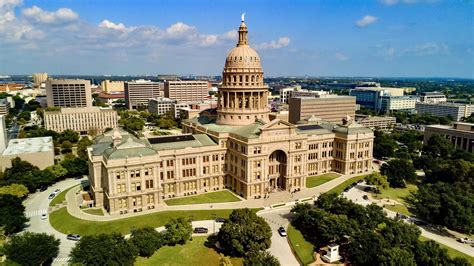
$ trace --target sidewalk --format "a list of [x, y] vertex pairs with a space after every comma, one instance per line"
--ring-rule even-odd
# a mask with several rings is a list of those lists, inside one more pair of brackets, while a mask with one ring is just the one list
[[109, 221], [149, 214], [156, 212], [179, 210], [200, 210], [223, 209], [254, 208], [262, 208], [281, 203], [292, 202], [298, 199], [304, 199], [312, 197], [316, 197], [321, 194], [328, 191], [349, 179], [356, 176], [365, 175], [370, 173], [366, 173], [364, 174], [359, 174], [343, 175], [323, 184], [313, 188], [302, 188], [302, 191], [292, 194], [286, 191], [277, 192], [269, 194], [269, 198], [265, 199], [250, 199], [237, 202], [202, 204], [182, 205], [168, 206], [163, 204], [154, 209], [136, 213], [130, 213], [122, 215], [112, 216], [99, 216], [86, 213], [80, 210], [77, 192], [79, 191], [80, 187], [69, 190], [66, 196], [68, 214], [80, 219], [94, 221]]

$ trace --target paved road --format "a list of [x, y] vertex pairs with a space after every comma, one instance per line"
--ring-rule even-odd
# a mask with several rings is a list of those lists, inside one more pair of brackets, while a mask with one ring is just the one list
[[272, 230], [272, 237], [271, 239], [272, 243], [269, 252], [275, 256], [279, 261], [282, 265], [287, 266], [300, 265], [294, 255], [288, 242], [287, 237], [281, 237], [277, 230], [281, 225], [286, 229], [289, 223], [289, 213], [292, 206], [283, 207], [282, 208], [259, 212], [258, 215], [264, 218], [270, 226]]
[[50, 187], [45, 191], [32, 194], [24, 201], [26, 215], [30, 218], [28, 225], [28, 227], [24, 230], [34, 232], [42, 232], [53, 235], [61, 241], [60, 246], [60, 250], [58, 256], [54, 262], [58, 264], [62, 263], [66, 264], [70, 252], [76, 242], [66, 239], [66, 235], [55, 230], [49, 223], [49, 214], [46, 220], [41, 220], [41, 213], [47, 213], [48, 208], [51, 200], [47, 198], [57, 187], [62, 191], [70, 187], [80, 184], [81, 180], [67, 179], [68, 180], [61, 181]]
[[[418, 226], [421, 231], [421, 235], [425, 237], [450, 247], [468, 255], [473, 256], [474, 254], [474, 248], [467, 244], [457, 242], [455, 238], [441, 235], [436, 233], [430, 226]], [[365, 195], [370, 195], [362, 189], [366, 186], [362, 183], [356, 186], [348, 191], [343, 193], [343, 196], [359, 204], [366, 206], [372, 203], [370, 196], [368, 200], [364, 200], [363, 197]], [[396, 212], [391, 211], [387, 209], [384, 209], [388, 217], [394, 218], [396, 216]], [[374, 203], [378, 203], [378, 201], [374, 201]]]

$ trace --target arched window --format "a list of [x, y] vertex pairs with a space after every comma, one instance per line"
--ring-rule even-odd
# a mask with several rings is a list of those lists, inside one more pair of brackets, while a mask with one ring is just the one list
[[249, 82], [249, 76], [247, 75], [245, 76], [246, 82]]
[[240, 82], [243, 82], [243, 76], [241, 75], [239, 75], [239, 78]]
[[252, 75], [251, 78], [251, 82], [254, 82], [254, 75]]

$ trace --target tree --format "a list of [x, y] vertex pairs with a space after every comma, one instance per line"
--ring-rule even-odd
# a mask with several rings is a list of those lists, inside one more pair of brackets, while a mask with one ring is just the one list
[[25, 223], [29, 220], [25, 216], [24, 212], [25, 208], [20, 198], [9, 194], [0, 194], [0, 227], [3, 227], [5, 234], [9, 235], [20, 231], [25, 227]]
[[244, 266], [279, 266], [280, 264], [277, 258], [276, 258], [267, 251], [252, 251], [248, 253], [243, 262]]
[[384, 157], [393, 157], [395, 154], [395, 150], [397, 149], [398, 145], [394, 139], [392, 138], [387, 134], [381, 131], [375, 131], [374, 148], [373, 152], [375, 157], [379, 158]]
[[58, 139], [60, 143], [65, 142], [63, 141], [68, 141], [72, 143], [77, 143], [79, 139], [79, 133], [75, 131], [70, 129], [67, 129], [60, 133]]
[[65, 168], [67, 171], [67, 175], [70, 177], [74, 177], [87, 174], [88, 172], [88, 168], [87, 161], [83, 159], [72, 155], [73, 156], [68, 156], [62, 161], [61, 162], [61, 166]]
[[158, 249], [164, 244], [164, 238], [162, 234], [158, 232], [152, 227], [143, 227], [145, 228], [140, 228], [132, 231], [130, 240], [133, 245], [137, 248], [140, 256], [145, 257], [150, 257]]
[[400, 265], [409, 266], [415, 266], [417, 265], [413, 254], [411, 251], [397, 247], [395, 247], [390, 249], [384, 250], [384, 252], [382, 255], [380, 260], [381, 260], [379, 265], [385, 265], [396, 266]]
[[224, 250], [225, 254], [233, 256], [243, 256], [250, 251], [256, 251], [256, 252], [265, 250], [269, 248], [271, 243], [271, 230], [269, 226], [262, 217], [259, 217], [249, 209], [245, 208], [246, 209], [239, 209], [233, 210], [229, 217], [229, 219], [224, 222], [219, 231], [217, 237], [220, 245]]
[[11, 160], [11, 167], [5, 169], [4, 176], [3, 180], [0, 180], [0, 185], [5, 185], [15, 183], [21, 184], [25, 185], [28, 189], [30, 193], [34, 193], [39, 186], [41, 180], [41, 172], [38, 167], [34, 166], [30, 163], [22, 160], [18, 157]]
[[4, 246], [4, 252], [7, 258], [12, 261], [21, 265], [42, 265], [48, 262], [52, 262], [52, 259], [58, 255], [60, 240], [55, 238], [53, 235], [48, 235], [44, 233], [38, 233], [26, 232], [20, 235], [15, 235], [11, 237], [10, 241], [6, 242]]
[[381, 188], [385, 189], [387, 188], [389, 184], [388, 185], [387, 177], [378, 173], [373, 173], [368, 175], [364, 178], [367, 184], [376, 186], [377, 188], [381, 189]]
[[68, 153], [72, 152], [73, 145], [70, 141], [66, 140], [62, 142], [61, 147], [61, 153]]
[[102, 234], [87, 236], [83, 236], [72, 250], [70, 255], [72, 263], [76, 263], [86, 265], [134, 265], [135, 257], [138, 251], [135, 247], [125, 240], [122, 235], [114, 233], [115, 234]]
[[54, 178], [55, 176], [54, 180], [59, 180], [66, 176], [68, 172], [67, 171], [61, 164], [56, 164], [52, 166], [48, 166], [45, 170], [47, 170], [54, 174]]
[[80, 158], [87, 160], [87, 147], [93, 144], [93, 143], [86, 135], [79, 140], [77, 147], [77, 153]]
[[182, 217], [173, 218], [165, 225], [166, 231], [164, 238], [167, 245], [185, 244], [191, 238], [192, 232], [192, 227], [191, 222]]
[[454, 148], [452, 143], [448, 140], [440, 135], [433, 135], [428, 141], [428, 142], [423, 148], [424, 153], [436, 157], [438, 156], [443, 158], [448, 157], [454, 152]]
[[402, 188], [406, 187], [406, 183], [414, 183], [416, 180], [416, 173], [412, 163], [411, 163], [406, 160], [394, 159], [385, 164], [383, 164], [381, 168], [381, 172], [388, 177], [388, 181], [391, 187], [395, 187]]
[[9, 194], [17, 197], [21, 199], [25, 199], [29, 192], [27, 187], [22, 184], [13, 184], [9, 185], [0, 187], [0, 194]]

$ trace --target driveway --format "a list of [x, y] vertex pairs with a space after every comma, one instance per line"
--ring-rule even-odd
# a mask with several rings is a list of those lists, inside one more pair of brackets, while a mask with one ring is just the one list
[[55, 264], [67, 264], [68, 257], [71, 250], [74, 246], [76, 242], [66, 239], [66, 235], [55, 230], [49, 223], [49, 214], [46, 220], [41, 220], [41, 213], [48, 213], [48, 208], [51, 201], [48, 197], [54, 190], [58, 188], [62, 191], [78, 184], [82, 181], [78, 179], [67, 179], [54, 184], [45, 191], [32, 194], [22, 203], [25, 205], [25, 214], [30, 220], [27, 225], [26, 231], [41, 233], [45, 233], [53, 235], [60, 240], [60, 250], [58, 256], [54, 261]]

